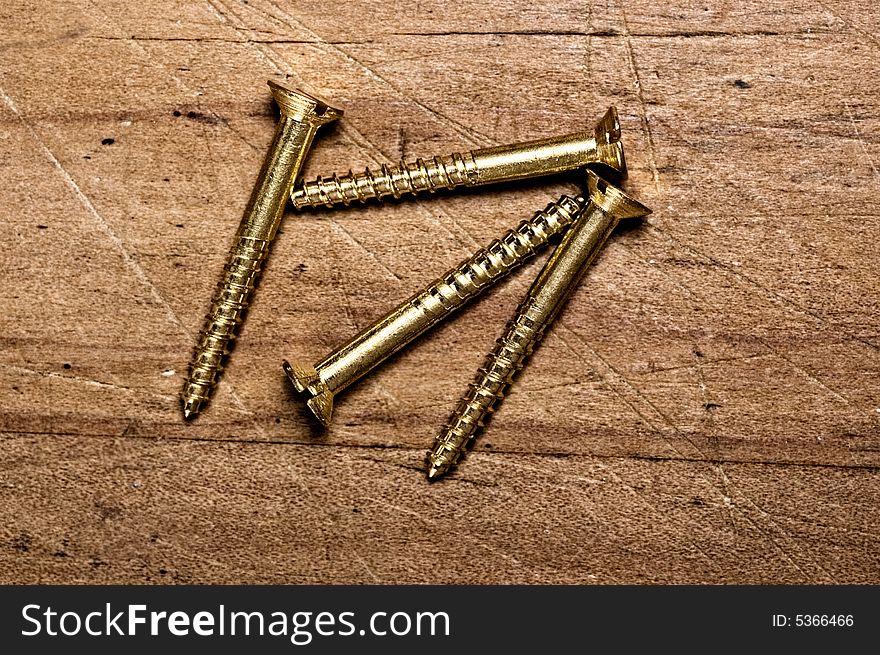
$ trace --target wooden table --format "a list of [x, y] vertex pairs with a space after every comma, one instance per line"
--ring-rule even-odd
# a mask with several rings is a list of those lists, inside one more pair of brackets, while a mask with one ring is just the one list
[[[880, 333], [877, 235], [880, 228], [880, 10], [865, 2], [535, 2], [504, 0], [485, 3], [229, 0], [138, 2], [5, 2], [0, 10], [0, 107], [2, 343], [0, 361], [0, 582], [880, 583]], [[620, 111], [630, 172], [626, 189], [655, 210], [649, 220], [612, 238], [470, 455], [447, 480], [429, 486], [421, 469], [424, 453], [543, 262], [543, 256], [339, 397], [331, 430], [316, 431], [279, 368], [282, 358], [317, 360], [449, 267], [565, 192], [578, 190], [573, 177], [335, 211], [289, 212], [215, 402], [192, 424], [183, 423], [177, 399], [192, 349], [275, 122], [266, 79], [283, 79], [344, 106], [345, 118], [318, 137], [304, 177], [585, 129], [613, 103]]]

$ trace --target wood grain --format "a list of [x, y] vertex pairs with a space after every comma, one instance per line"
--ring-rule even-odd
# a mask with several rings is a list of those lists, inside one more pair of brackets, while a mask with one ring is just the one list
[[[880, 117], [875, 84], [880, 77], [880, 10], [857, 2], [553, 2], [494, 1], [467, 8], [440, 2], [285, 2], [269, 0], [141, 3], [81, 0], [69, 3], [13, 2], [0, 7], [0, 158], [3, 228], [0, 241], [0, 582], [880, 583], [880, 290], [876, 238], [880, 224]], [[305, 176], [584, 129], [614, 103], [621, 114], [630, 173], [626, 189], [655, 211], [646, 223], [614, 236], [500, 408], [474, 451], [448, 480], [428, 486], [421, 471], [423, 454], [544, 260], [538, 260], [339, 397], [332, 429], [316, 432], [279, 369], [283, 357], [315, 361], [472, 251], [576, 185], [573, 177], [359, 208], [288, 214], [223, 383], [208, 410], [193, 424], [182, 423], [177, 397], [201, 321], [273, 129], [274, 115], [265, 81], [282, 78], [344, 106], [347, 116], [315, 141]]]

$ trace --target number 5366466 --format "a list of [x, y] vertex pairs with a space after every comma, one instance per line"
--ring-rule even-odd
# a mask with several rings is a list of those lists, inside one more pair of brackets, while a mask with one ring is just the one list
[[854, 625], [854, 619], [853, 615], [841, 615], [796, 614], [794, 623], [796, 627], [825, 627], [829, 626], [844, 627], [850, 627]]

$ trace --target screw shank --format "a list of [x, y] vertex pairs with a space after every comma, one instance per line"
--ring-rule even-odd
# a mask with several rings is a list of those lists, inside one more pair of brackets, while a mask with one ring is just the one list
[[587, 172], [588, 187], [590, 194], [590, 205], [575, 222], [551, 256], [530, 288], [522, 307], [531, 306], [530, 316], [532, 321], [537, 321], [546, 325], [553, 321], [558, 311], [564, 304], [608, 238], [622, 219], [640, 217], [651, 211], [591, 172]]
[[551, 256], [544, 268], [534, 282], [528, 294], [531, 305], [536, 308], [531, 318], [546, 324], [551, 322], [585, 273], [588, 267], [619, 222], [616, 217], [595, 205], [591, 204], [579, 221], [572, 226], [569, 238], [564, 240]]
[[302, 122], [283, 116], [277, 124], [273, 140], [262, 167], [247, 205], [237, 234], [238, 238], [259, 239], [269, 241], [273, 239], [280, 224], [290, 187], [301, 169], [319, 125], [312, 122]]
[[473, 156], [477, 171], [477, 181], [472, 186], [554, 174], [582, 167], [602, 160], [597, 148], [594, 129], [559, 137], [548, 138], [518, 144], [493, 147], [474, 151]]

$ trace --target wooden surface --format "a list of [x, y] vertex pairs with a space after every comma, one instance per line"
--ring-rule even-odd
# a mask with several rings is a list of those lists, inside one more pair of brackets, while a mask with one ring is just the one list
[[[866, 2], [738, 1], [490, 3], [225, 1], [155, 2], [4, 2], [0, 8], [0, 289], [3, 307], [0, 340], [0, 582], [123, 582], [880, 583], [880, 333], [877, 235], [880, 228], [880, 10]], [[626, 189], [655, 210], [646, 224], [613, 237], [466, 461], [443, 483], [427, 485], [422, 456], [544, 260], [540, 259], [339, 397], [332, 429], [315, 431], [279, 369], [283, 357], [315, 361], [469, 253], [565, 192], [577, 190], [572, 179], [557, 179], [367, 208], [297, 214], [290, 209], [230, 366], [213, 403], [195, 423], [183, 424], [177, 398], [195, 340], [274, 125], [266, 79], [286, 79], [345, 107], [345, 118], [316, 141], [305, 176], [584, 129], [612, 103], [620, 110], [630, 174]]]

